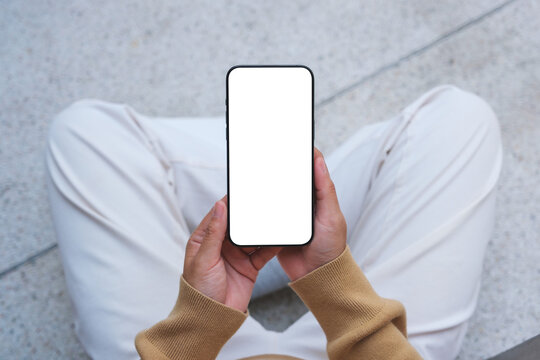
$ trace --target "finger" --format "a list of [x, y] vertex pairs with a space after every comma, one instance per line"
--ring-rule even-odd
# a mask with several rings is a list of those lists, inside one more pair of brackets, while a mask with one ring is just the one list
[[185, 251], [184, 265], [184, 269], [190, 267], [191, 261], [197, 254], [203, 241], [204, 237], [206, 234], [206, 230], [211, 220], [214, 209], [213, 206], [205, 216], [201, 222], [191, 235], [187, 243]]
[[326, 163], [322, 154], [316, 147], [315, 150], [315, 183], [317, 204], [316, 205], [317, 213], [324, 217], [330, 216], [340, 211], [339, 205], [334, 183], [330, 177]]
[[252, 280], [255, 281], [257, 275], [257, 271], [251, 263], [249, 255], [244, 252], [241, 248], [235, 245], [229, 241], [224, 241], [222, 248], [222, 255], [225, 259], [231, 266], [234, 270]]
[[227, 218], [226, 207], [223, 201], [219, 200], [215, 204], [209, 223], [205, 230], [205, 235], [197, 255], [201, 257], [201, 260], [213, 263], [219, 259], [223, 241], [225, 237], [227, 225]]
[[268, 261], [269, 261], [277, 254], [281, 251], [282, 247], [270, 246], [272, 247], [264, 247], [256, 251], [250, 256], [252, 264], [257, 271], [260, 271]]
[[246, 247], [242, 246], [243, 247], [239, 247], [244, 253], [249, 255], [250, 254], [258, 250], [260, 248], [257, 246]]

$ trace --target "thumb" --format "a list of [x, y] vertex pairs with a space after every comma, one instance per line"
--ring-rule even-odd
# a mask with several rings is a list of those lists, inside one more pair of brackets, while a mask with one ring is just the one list
[[317, 215], [323, 218], [329, 218], [341, 212], [334, 184], [330, 176], [326, 163], [322, 154], [316, 147], [315, 150], [315, 177], [316, 199], [317, 200], [316, 207]]
[[222, 245], [225, 237], [227, 225], [227, 220], [226, 207], [223, 201], [221, 199], [215, 203], [211, 219], [205, 231], [205, 234], [201, 246], [197, 255], [205, 262], [210, 262], [213, 264], [220, 257]]

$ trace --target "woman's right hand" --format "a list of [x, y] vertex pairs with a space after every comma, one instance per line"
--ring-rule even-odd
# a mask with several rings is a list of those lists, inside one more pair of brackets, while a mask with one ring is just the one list
[[325, 161], [321, 152], [315, 147], [314, 153], [316, 199], [314, 236], [312, 240], [308, 245], [285, 247], [278, 253], [278, 259], [282, 267], [292, 282], [321, 266], [331, 261], [341, 254], [346, 249], [347, 226], [345, 218], [340, 209], [334, 184], [330, 177]]

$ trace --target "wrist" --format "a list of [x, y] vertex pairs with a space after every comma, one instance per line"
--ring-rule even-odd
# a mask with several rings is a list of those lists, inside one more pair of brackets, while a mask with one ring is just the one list
[[346, 249], [347, 245], [345, 242], [342, 247], [333, 249], [330, 251], [320, 255], [315, 261], [308, 262], [308, 264], [305, 269], [304, 272], [295, 277], [295, 279], [290, 279], [293, 281], [309, 274], [327, 264], [333, 261], [342, 255]]

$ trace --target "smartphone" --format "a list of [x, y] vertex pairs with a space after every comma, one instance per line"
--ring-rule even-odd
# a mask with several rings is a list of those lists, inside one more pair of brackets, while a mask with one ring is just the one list
[[231, 68], [226, 75], [226, 94], [227, 114], [226, 119], [227, 157], [228, 235], [232, 243], [238, 246], [267, 246], [306, 245], [312, 240], [314, 229], [314, 77], [309, 67], [301, 65], [239, 65]]

